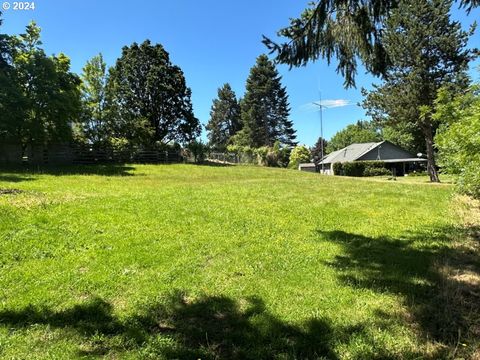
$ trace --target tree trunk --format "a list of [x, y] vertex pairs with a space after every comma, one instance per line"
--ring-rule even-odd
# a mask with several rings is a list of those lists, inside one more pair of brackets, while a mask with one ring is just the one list
[[424, 134], [426, 143], [427, 159], [427, 171], [431, 182], [440, 182], [438, 172], [436, 168], [436, 164], [434, 155], [433, 138], [433, 133], [431, 124], [424, 125]]

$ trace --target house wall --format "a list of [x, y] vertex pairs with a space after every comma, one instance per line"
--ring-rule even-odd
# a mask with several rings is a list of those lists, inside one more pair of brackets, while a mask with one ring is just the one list
[[298, 170], [308, 172], [316, 172], [316, 169], [315, 164], [311, 163], [313, 164], [300, 164], [298, 168]]
[[380, 147], [381, 148], [377, 147], [371, 150], [356, 160], [362, 161], [360, 160], [380, 160], [397, 159], [412, 158], [416, 157], [416, 156], [400, 148], [395, 145], [388, 142], [384, 142]]
[[322, 173], [322, 169], [320, 164], [319, 166], [319, 172], [324, 174], [327, 175], [333, 175], [333, 173], [332, 164], [324, 164], [324, 168]]

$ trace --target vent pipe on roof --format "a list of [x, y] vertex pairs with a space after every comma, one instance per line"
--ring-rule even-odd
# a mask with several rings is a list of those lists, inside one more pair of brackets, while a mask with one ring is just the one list
[[382, 146], [380, 144], [377, 149], [378, 153], [377, 151], [377, 160], [381, 160], [381, 158], [380, 151]]

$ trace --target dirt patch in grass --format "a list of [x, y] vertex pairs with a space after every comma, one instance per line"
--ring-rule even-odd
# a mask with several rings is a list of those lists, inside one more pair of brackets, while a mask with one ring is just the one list
[[458, 237], [453, 245], [453, 250], [437, 268], [443, 279], [442, 286], [442, 295], [447, 306], [447, 311], [450, 315], [443, 326], [457, 329], [458, 334], [457, 343], [449, 357], [454, 358], [459, 357], [473, 359], [480, 359], [480, 314], [478, 310], [480, 306], [480, 207], [480, 201], [465, 197], [458, 197], [455, 201], [455, 209], [461, 220], [461, 226]]
[[17, 195], [22, 193], [25, 191], [18, 189], [10, 189], [0, 188], [0, 196], [3, 195]]

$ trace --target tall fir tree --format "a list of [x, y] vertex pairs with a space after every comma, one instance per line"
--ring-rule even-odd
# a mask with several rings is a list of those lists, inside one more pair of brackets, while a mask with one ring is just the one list
[[438, 125], [432, 117], [431, 110], [438, 91], [444, 85], [460, 90], [465, 88], [469, 81], [466, 71], [474, 53], [467, 48], [469, 33], [462, 30], [460, 23], [452, 21], [449, 14], [452, 2], [448, 0], [401, 0], [387, 21], [384, 36], [384, 45], [391, 62], [387, 70], [384, 83], [379, 86], [374, 86], [374, 90], [370, 92], [362, 91], [366, 96], [363, 106], [376, 122], [382, 124], [408, 126], [419, 129], [423, 136], [428, 163], [427, 167], [431, 182], [439, 182], [434, 151], [434, 136]]
[[[323, 138], [321, 137], [319, 137], [316, 142], [314, 146], [310, 148], [310, 151], [312, 155], [312, 157], [319, 159], [321, 158], [321, 154], [326, 155], [326, 149], [328, 145], [329, 142]], [[323, 150], [322, 152], [322, 148], [323, 146]]]
[[269, 60], [266, 55], [261, 55], [257, 58], [255, 66], [250, 69], [250, 74], [247, 80], [245, 97], [241, 103], [241, 115], [243, 130], [250, 146], [254, 147], [271, 146], [278, 140], [282, 146], [292, 146], [296, 145], [295, 140], [296, 136], [292, 121], [288, 119], [290, 111], [286, 89], [281, 83], [281, 77], [278, 73], [273, 62]]
[[[299, 17], [291, 18], [289, 26], [279, 30], [277, 34], [287, 40], [279, 44], [264, 36], [264, 43], [276, 57], [277, 62], [294, 66], [303, 66], [311, 61], [315, 61], [321, 58], [325, 59], [330, 63], [333, 57], [337, 59], [337, 71], [345, 77], [345, 87], [355, 86], [355, 78], [358, 68], [357, 60], [361, 60], [367, 71], [376, 76], [384, 76], [390, 63], [388, 55], [383, 42], [386, 23], [399, 5], [400, 0], [317, 0], [309, 3], [307, 7]], [[457, 0], [456, 3], [461, 7], [465, 8], [468, 14], [474, 7], [480, 6], [480, 0]]]
[[227, 83], [218, 89], [218, 96], [213, 102], [210, 114], [210, 119], [206, 127], [208, 134], [209, 143], [214, 148], [221, 151], [225, 150], [229, 141], [241, 128], [241, 117], [240, 106], [235, 94], [230, 85]]

